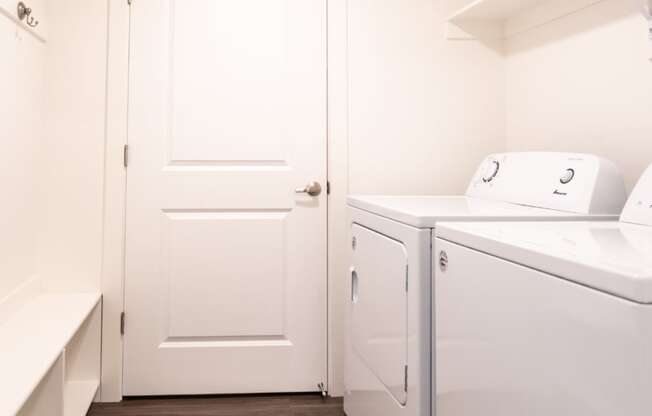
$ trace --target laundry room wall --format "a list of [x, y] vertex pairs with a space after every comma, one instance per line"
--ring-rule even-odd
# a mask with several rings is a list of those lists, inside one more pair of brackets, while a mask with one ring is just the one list
[[0, 143], [2, 150], [2, 162], [0, 166], [0, 188], [2, 192], [2, 203], [0, 209], [0, 302], [13, 291], [37, 275], [36, 255], [40, 221], [43, 211], [41, 191], [44, 185], [42, 179], [42, 165], [43, 127], [45, 80], [45, 43], [23, 29], [19, 28], [17, 23], [9, 17], [14, 10], [2, 9], [0, 15], [0, 77]]
[[485, 154], [504, 150], [504, 72], [501, 54], [477, 42], [449, 42], [444, 37], [442, 2], [437, 0], [350, 0], [349, 5], [349, 168], [351, 193], [398, 194], [459, 194], [465, 190], [466, 183]]
[[652, 159], [652, 44], [648, 39], [648, 25], [641, 12], [643, 1], [631, 0], [605, 0], [595, 5], [531, 31], [509, 39], [506, 45], [506, 90], [507, 114], [506, 135], [508, 150], [549, 150], [597, 153], [614, 161], [623, 170], [629, 190]]
[[106, 100], [106, 88], [108, 0], [58, 0], [50, 2], [48, 21], [49, 38], [46, 48], [46, 72], [47, 86], [44, 96], [46, 111], [43, 145], [44, 158], [42, 179], [44, 198], [44, 208], [41, 215], [42, 223], [39, 241], [39, 271], [46, 289], [57, 291], [94, 291], [99, 289], [102, 258], [104, 159]]
[[0, 168], [0, 185], [3, 190], [3, 203], [0, 207], [0, 254], [0, 300], [34, 278], [38, 278], [45, 289], [59, 291], [98, 290], [100, 277], [102, 233], [106, 78], [107, 0], [59, 0], [52, 2], [37, 0], [28, 4], [39, 24], [34, 31], [25, 30], [24, 23], [17, 22], [13, 3], [0, 11], [0, 48], [3, 63], [0, 67], [0, 76], [3, 80], [0, 101], [1, 139], [3, 151], [3, 162]]

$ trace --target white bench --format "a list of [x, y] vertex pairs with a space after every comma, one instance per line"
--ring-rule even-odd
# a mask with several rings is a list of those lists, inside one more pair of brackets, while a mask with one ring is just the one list
[[97, 293], [48, 293], [38, 292], [19, 301], [17, 306], [5, 307], [0, 314], [0, 416], [84, 416], [98, 391], [100, 376], [101, 314], [101, 295]]

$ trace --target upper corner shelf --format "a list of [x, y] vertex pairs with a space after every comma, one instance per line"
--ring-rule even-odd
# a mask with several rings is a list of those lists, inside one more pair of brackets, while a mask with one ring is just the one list
[[465, 2], [463, 6], [452, 13], [447, 20], [449, 24], [448, 39], [466, 39], [487, 36], [495, 38], [506, 38], [521, 33], [580, 10], [604, 0], [470, 0]]
[[449, 21], [464, 20], [500, 20], [505, 21], [515, 16], [520, 13], [546, 2], [546, 0], [475, 0], [458, 10], [449, 17]]

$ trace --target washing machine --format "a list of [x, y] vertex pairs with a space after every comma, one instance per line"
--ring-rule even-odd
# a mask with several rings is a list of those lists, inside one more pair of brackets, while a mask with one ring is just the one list
[[431, 414], [432, 383], [431, 361], [431, 285], [433, 231], [440, 221], [567, 221], [592, 218], [596, 221], [617, 220], [625, 200], [623, 180], [615, 166], [608, 161], [592, 155], [553, 153], [508, 153], [492, 155], [484, 160], [473, 177], [464, 196], [448, 197], [426, 197], [354, 196], [348, 197], [351, 231], [351, 268], [348, 283], [349, 297], [346, 314], [345, 379], [344, 409], [348, 416], [427, 416]]
[[642, 177], [627, 203], [620, 222], [514, 223], [441, 223], [436, 232], [435, 249], [442, 261], [435, 265], [435, 323], [436, 416], [649, 416], [652, 412], [652, 166]]

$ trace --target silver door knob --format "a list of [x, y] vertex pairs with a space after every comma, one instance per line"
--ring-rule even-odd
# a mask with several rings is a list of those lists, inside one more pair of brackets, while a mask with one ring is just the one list
[[318, 196], [322, 193], [322, 189], [321, 185], [317, 182], [313, 181], [303, 188], [298, 188], [294, 191], [298, 194], [304, 194], [304, 193], [314, 197], [314, 196]]

